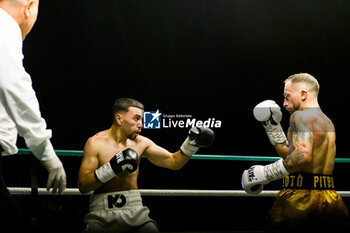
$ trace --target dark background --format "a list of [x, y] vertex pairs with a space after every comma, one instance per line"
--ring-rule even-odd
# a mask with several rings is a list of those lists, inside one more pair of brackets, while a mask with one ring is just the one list
[[[41, 0], [37, 23], [24, 42], [24, 66], [31, 76], [40, 104], [41, 112], [53, 134], [52, 143], [56, 149], [82, 150], [87, 139], [99, 131], [109, 128], [111, 124], [111, 106], [117, 97], [132, 97], [140, 100], [148, 111], [160, 110], [164, 114], [189, 114], [198, 119], [214, 118], [222, 121], [222, 128], [215, 129], [216, 139], [214, 146], [197, 152], [204, 154], [277, 156], [261, 125], [253, 117], [252, 110], [255, 105], [264, 99], [274, 99], [282, 107], [283, 97], [283, 81], [290, 75], [301, 72], [307, 72], [315, 76], [321, 85], [319, 101], [322, 110], [332, 119], [337, 131], [337, 157], [350, 157], [347, 150], [348, 140], [347, 98], [348, 88], [345, 84], [348, 74], [350, 45], [350, 2], [346, 0], [314, 0], [302, 1], [280, 0], [130, 0], [79, 0]], [[261, 230], [264, 224], [264, 217], [273, 202], [271, 198], [205, 198], [146, 197], [144, 200], [162, 230], [230, 230], [247, 228]], [[251, 166], [253, 162], [190, 161], [182, 170], [175, 172], [156, 167], [145, 160], [141, 165], [139, 188], [240, 189], [240, 177], [243, 170]], [[80, 197], [40, 198], [43, 213], [38, 214], [43, 218], [53, 214], [55, 218], [72, 221], [71, 229], [81, 230], [82, 218], [88, 207], [88, 197]], [[171, 151], [176, 151], [185, 139], [188, 129], [178, 129], [143, 130], [142, 134]], [[68, 175], [68, 186], [77, 188], [77, 175], [81, 158], [62, 158]], [[283, 109], [282, 125], [286, 131], [288, 125], [288, 113]], [[336, 164], [335, 175], [346, 171], [346, 165]], [[44, 207], [52, 206], [60, 207], [61, 211]], [[18, 147], [26, 147], [20, 138]], [[256, 225], [247, 223], [251, 216]], [[41, 220], [39, 226], [44, 226], [46, 221]]]

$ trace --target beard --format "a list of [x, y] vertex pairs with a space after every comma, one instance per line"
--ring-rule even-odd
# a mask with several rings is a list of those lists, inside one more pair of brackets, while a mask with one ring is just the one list
[[139, 133], [140, 132], [135, 132], [131, 134], [129, 134], [127, 138], [131, 140], [135, 140]]
[[289, 108], [286, 108], [287, 111], [291, 114], [292, 114], [296, 111], [299, 110], [300, 106], [300, 105], [301, 104], [297, 103], [296, 104]]

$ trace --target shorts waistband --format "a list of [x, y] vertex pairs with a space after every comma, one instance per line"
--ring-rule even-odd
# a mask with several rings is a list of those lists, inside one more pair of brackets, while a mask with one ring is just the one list
[[141, 195], [139, 190], [129, 190], [127, 191], [122, 191], [106, 193], [97, 194], [93, 194], [90, 198], [90, 211], [97, 210], [108, 210], [125, 208], [138, 206], [142, 205], [142, 200]]
[[317, 174], [303, 173], [293, 173], [286, 176], [283, 179], [283, 188], [291, 189], [295, 189], [324, 190], [335, 190], [334, 179], [332, 175]]

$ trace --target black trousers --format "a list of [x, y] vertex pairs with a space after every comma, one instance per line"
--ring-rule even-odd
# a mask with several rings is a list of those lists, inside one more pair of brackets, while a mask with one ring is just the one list
[[25, 220], [23, 213], [19, 205], [11, 195], [6, 185], [3, 174], [4, 170], [5, 164], [4, 158], [0, 155], [0, 232], [6, 233], [9, 232], [24, 232], [28, 229], [28, 225]]

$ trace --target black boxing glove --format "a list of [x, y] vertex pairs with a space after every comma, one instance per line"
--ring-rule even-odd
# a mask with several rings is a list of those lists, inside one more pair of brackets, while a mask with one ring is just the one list
[[188, 155], [186, 156], [191, 156], [197, 152], [200, 147], [208, 147], [212, 145], [214, 141], [215, 137], [215, 135], [213, 131], [209, 128], [203, 127], [200, 128], [196, 127], [192, 127], [189, 132], [188, 136], [180, 148], [183, 154]]
[[106, 183], [118, 174], [126, 170], [130, 173], [134, 172], [137, 168], [138, 164], [138, 156], [136, 151], [130, 148], [121, 151], [116, 154], [116, 155], [112, 157], [110, 161], [99, 168], [95, 170], [95, 174], [98, 180], [103, 183]]

